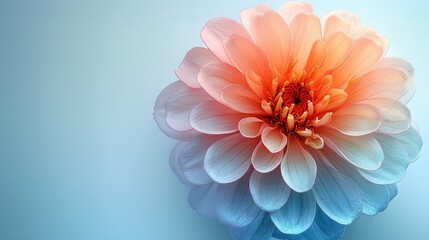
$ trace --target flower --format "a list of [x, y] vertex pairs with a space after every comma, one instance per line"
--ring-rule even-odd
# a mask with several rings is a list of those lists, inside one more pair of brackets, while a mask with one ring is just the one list
[[179, 80], [166, 87], [156, 99], [154, 117], [160, 129], [167, 135], [180, 141], [171, 153], [170, 165], [181, 181], [192, 186], [189, 196], [189, 203], [200, 215], [214, 218], [228, 226], [234, 239], [337, 239], [342, 237], [345, 226], [356, 220], [361, 214], [374, 215], [384, 210], [397, 193], [396, 183], [402, 179], [409, 164], [418, 158], [422, 145], [422, 139], [411, 122], [410, 112], [405, 105], [414, 94], [413, 67], [401, 58], [385, 57], [388, 41], [373, 30], [361, 26], [358, 17], [344, 11], [332, 12], [321, 21], [313, 12], [310, 4], [287, 2], [277, 12], [264, 4], [241, 12], [241, 24], [229, 18], [216, 18], [209, 21], [202, 30], [201, 37], [207, 48], [197, 47], [190, 50], [176, 72]]

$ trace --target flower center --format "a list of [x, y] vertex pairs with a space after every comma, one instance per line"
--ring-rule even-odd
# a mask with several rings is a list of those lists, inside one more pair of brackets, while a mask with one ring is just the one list
[[292, 83], [286, 86], [285, 86], [282, 97], [284, 105], [290, 108], [294, 103], [294, 107], [292, 111], [292, 114], [297, 117], [302, 115], [307, 109], [308, 100], [309, 101], [313, 100], [312, 99], [310, 95], [309, 90], [305, 87], [303, 83], [299, 83]]

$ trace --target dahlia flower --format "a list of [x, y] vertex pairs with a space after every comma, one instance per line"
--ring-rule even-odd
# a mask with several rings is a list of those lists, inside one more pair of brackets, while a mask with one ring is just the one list
[[320, 20], [313, 12], [310, 4], [287, 2], [277, 12], [264, 4], [241, 12], [241, 23], [228, 18], [216, 18], [209, 21], [201, 32], [201, 37], [206, 46], [193, 48], [186, 55], [176, 72], [179, 80], [167, 86], [156, 99], [154, 117], [160, 129], [167, 135], [180, 141], [171, 153], [170, 166], [183, 183], [191, 185], [189, 203], [200, 215], [214, 218], [228, 226], [234, 239], [337, 239], [342, 237], [345, 226], [356, 220], [361, 214], [374, 215], [384, 210], [397, 193], [396, 183], [402, 179], [408, 165], [419, 157], [422, 140], [411, 121], [411, 114], [405, 105], [414, 93], [413, 68], [407, 61], [394, 57], [386, 57], [387, 40], [370, 28], [362, 27], [357, 16], [344, 11], [332, 12]]

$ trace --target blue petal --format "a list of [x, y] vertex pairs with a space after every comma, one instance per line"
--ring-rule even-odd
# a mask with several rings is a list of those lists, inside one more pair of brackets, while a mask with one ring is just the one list
[[220, 184], [216, 193], [215, 202], [215, 210], [217, 215], [220, 222], [226, 225], [233, 227], [243, 227], [248, 225], [256, 218], [260, 211], [260, 210], [254, 202], [251, 195], [249, 188], [249, 177], [247, 173], [244, 177], [237, 181], [229, 184]]
[[210, 183], [213, 181], [207, 174], [204, 169], [204, 157], [206, 153], [208, 148], [219, 138], [214, 136], [204, 135], [204, 136], [195, 138], [189, 143], [184, 146], [179, 155], [178, 160], [179, 165], [184, 178], [193, 184], [202, 185]]
[[278, 168], [268, 173], [260, 173], [255, 170], [251, 176], [249, 185], [252, 196], [255, 202], [262, 210], [270, 212], [275, 211], [279, 209], [285, 204], [289, 197], [291, 191], [284, 181], [279, 168]]
[[378, 169], [374, 170], [370, 170], [358, 169], [362, 176], [374, 183], [379, 184], [391, 184], [395, 183], [399, 181], [404, 177], [406, 169], [409, 164], [409, 159], [408, 155], [406, 151], [399, 141], [392, 137], [387, 135], [379, 134], [375, 134], [373, 135], [379, 143], [382, 148], [384, 155], [384, 159], [381, 165]]
[[363, 213], [367, 215], [374, 215], [386, 209], [391, 199], [390, 198], [389, 193], [385, 186], [372, 183], [361, 176], [355, 167], [345, 161], [335, 161], [335, 168], [359, 186], [360, 192], [362, 197], [363, 205]]
[[245, 227], [240, 228], [236, 228], [230, 227], [230, 231], [233, 239], [238, 240], [266, 240], [270, 239], [275, 227], [270, 218], [269, 214], [261, 211], [255, 219], [251, 224]]
[[176, 175], [177, 177], [182, 183], [187, 184], [191, 184], [184, 176], [179, 164], [179, 156], [182, 151], [184, 148], [189, 142], [179, 142], [179, 144], [178, 142], [172, 151], [171, 150], [169, 162], [170, 167]]
[[393, 135], [392, 136], [398, 139], [406, 151], [409, 157], [409, 161], [412, 162], [416, 161], [419, 158], [421, 149], [423, 144], [423, 142], [422, 138], [414, 127], [412, 126], [406, 131], [402, 133]]
[[194, 185], [191, 189], [188, 196], [188, 201], [192, 208], [200, 215], [205, 217], [214, 218], [216, 217], [214, 206], [214, 202], [216, 194], [218, 188], [218, 184], [213, 182], [209, 184], [203, 185]]
[[276, 228], [273, 233], [273, 237], [278, 239], [297, 240], [329, 240], [340, 239], [344, 232], [346, 226], [338, 223], [334, 221], [330, 218], [319, 208], [317, 208], [316, 215], [312, 224], [306, 231], [302, 233], [297, 235], [293, 235], [285, 234], [281, 232]]
[[396, 184], [392, 184], [388, 185], [385, 185], [387, 191], [388, 191], [390, 199], [391, 200], [397, 196], [398, 192], [398, 190]]
[[337, 155], [331, 152], [325, 151], [325, 156], [319, 152], [317, 154], [317, 161], [318, 172], [315, 184], [313, 190], [319, 206], [327, 215], [338, 223], [346, 225], [351, 223], [358, 218], [363, 208], [362, 200], [360, 194], [360, 189], [355, 183], [343, 175], [330, 163], [328, 159], [335, 159]]
[[282, 232], [288, 234], [298, 234], [303, 232], [308, 229], [311, 225], [314, 219], [316, 212], [316, 200], [312, 192], [310, 191], [303, 193], [299, 193], [292, 191], [291, 195], [286, 203], [282, 208], [275, 212], [271, 212], [271, 218], [276, 227]]

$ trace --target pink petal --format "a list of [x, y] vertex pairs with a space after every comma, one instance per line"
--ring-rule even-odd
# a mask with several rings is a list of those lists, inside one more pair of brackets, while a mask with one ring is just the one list
[[263, 127], [265, 123], [264, 121], [258, 118], [254, 117], [248, 117], [240, 120], [238, 124], [238, 128], [241, 134], [245, 137], [250, 138], [254, 138], [260, 135], [263, 129]]
[[325, 37], [340, 32], [346, 33], [350, 35], [360, 30], [361, 26], [359, 17], [348, 12], [347, 11], [339, 10], [340, 11], [335, 11], [327, 15], [323, 20], [325, 28], [324, 29], [325, 33]]
[[216, 182], [221, 183], [231, 183], [241, 178], [247, 171], [251, 164], [251, 155], [258, 142], [258, 139], [251, 139], [242, 137], [241, 134], [237, 133], [226, 137], [219, 140], [209, 147], [204, 159], [204, 168], [209, 176]]
[[197, 78], [198, 82], [205, 91], [212, 97], [217, 101], [223, 103], [220, 96], [222, 89], [233, 84], [246, 84], [246, 80], [242, 74], [235, 68], [229, 64], [217, 62], [213, 62], [205, 65], [201, 68]]
[[196, 130], [202, 133], [211, 134], [226, 134], [236, 132], [238, 129], [238, 122], [245, 116], [241, 113], [239, 113], [216, 102], [206, 102], [200, 104], [193, 108], [191, 112], [189, 117], [190, 125]]
[[331, 86], [337, 88], [342, 88], [346, 87], [348, 82], [353, 76], [358, 75], [362, 75], [368, 72], [372, 68], [373, 68], [383, 55], [383, 47], [380, 46], [373, 40], [369, 38], [360, 38], [354, 42], [354, 44], [351, 50], [350, 54], [344, 64], [335, 70], [332, 74], [334, 80]]
[[262, 110], [260, 101], [254, 93], [254, 92], [247, 88], [242, 85], [231, 85], [224, 88], [221, 93], [221, 98], [223, 103], [230, 108], [239, 112], [245, 113], [260, 114], [264, 114], [263, 110]]
[[290, 26], [290, 32], [294, 34], [291, 35], [292, 44], [291, 42], [291, 56], [297, 57], [297, 62], [294, 69], [298, 71], [304, 70], [305, 65], [307, 61], [309, 54], [313, 45], [317, 40], [321, 40], [322, 32], [319, 18], [314, 15], [302, 14], [298, 14], [293, 19]]
[[313, 186], [315, 181], [317, 169], [315, 161], [311, 154], [303, 148], [298, 140], [292, 137], [289, 141], [286, 153], [282, 161], [281, 166], [281, 170], [283, 178], [290, 188], [299, 193], [309, 191]]
[[270, 65], [272, 69], [276, 68], [282, 75], [287, 71], [289, 59], [289, 52], [290, 38], [289, 29], [287, 24], [277, 12], [271, 10], [267, 10], [262, 14], [257, 14], [253, 16], [251, 23], [251, 27], [252, 33], [257, 44], [264, 52], [268, 59]]
[[185, 110], [180, 115], [183, 122], [181, 125], [178, 121], [176, 128], [174, 122], [172, 125], [170, 119], [168, 125], [167, 120], [167, 113], [169, 117], [173, 114], [168, 112], [175, 101], [178, 97], [180, 100], [180, 94], [186, 95], [195, 96], [200, 96], [195, 100], [207, 101], [202, 90], [200, 89], [191, 89], [181, 81], [177, 81], [165, 87], [159, 95], [155, 103], [154, 111], [153, 115], [156, 122], [159, 128], [167, 135], [172, 138], [180, 140], [189, 140], [199, 134], [199, 133], [190, 127], [187, 119], [183, 120], [192, 107], [196, 105], [192, 101], [196, 99], [188, 99], [192, 102], [184, 107], [184, 109], [181, 108], [176, 110], [180, 111], [180, 109]]
[[266, 11], [267, 10], [271, 10], [271, 9], [268, 5], [264, 4], [261, 4], [256, 7], [244, 10], [241, 12], [240, 17], [242, 25], [244, 26], [249, 33], [251, 33], [251, 20], [254, 15], [259, 13], [260, 14]]
[[253, 42], [253, 41], [243, 37], [234, 35], [224, 42], [224, 47], [227, 54], [232, 63], [244, 74], [248, 73], [253, 71], [263, 79], [267, 79], [271, 82], [272, 75], [269, 67], [268, 62], [266, 57], [261, 51]]
[[214, 18], [207, 23], [201, 32], [201, 37], [204, 42], [208, 48], [212, 51], [217, 58], [223, 62], [230, 63], [230, 61], [223, 47], [223, 41], [227, 39], [232, 35], [239, 35], [245, 39], [252, 40], [249, 34], [243, 26], [239, 23], [231, 19], [227, 18]]
[[325, 44], [325, 57], [324, 62], [322, 68], [326, 71], [334, 69], [341, 65], [347, 58], [349, 54], [352, 47], [353, 41], [349, 36], [342, 32], [337, 32], [337, 33], [330, 35], [323, 40]]
[[261, 139], [262, 137], [262, 141], [267, 149], [271, 152], [274, 153], [280, 152], [286, 146], [287, 142], [287, 138], [285, 134], [281, 132], [281, 128], [277, 127], [266, 127], [262, 132]]
[[332, 126], [344, 134], [351, 136], [358, 136], [365, 135], [371, 133], [375, 131], [379, 128], [381, 124], [382, 118], [379, 113], [375, 108], [370, 105], [364, 104], [354, 104], [342, 108], [333, 113], [331, 121]]
[[278, 11], [280, 15], [284, 18], [287, 23], [290, 24], [295, 16], [302, 13], [308, 14], [312, 14], [313, 10], [311, 4], [307, 3], [303, 3], [292, 1], [288, 1], [280, 7], [279, 11]]
[[179, 67], [179, 69], [175, 70], [176, 75], [186, 84], [190, 87], [195, 88], [201, 87], [197, 81], [197, 76], [199, 72], [201, 67], [206, 64], [212, 62], [217, 62], [219, 61], [208, 49], [200, 47], [195, 47], [190, 50], [186, 55]]
[[283, 157], [283, 151], [280, 151], [276, 153], [273, 153], [268, 150], [263, 143], [264, 142], [259, 142], [252, 155], [251, 160], [254, 167], [257, 171], [263, 173], [267, 173], [273, 171], [280, 163]]

